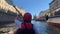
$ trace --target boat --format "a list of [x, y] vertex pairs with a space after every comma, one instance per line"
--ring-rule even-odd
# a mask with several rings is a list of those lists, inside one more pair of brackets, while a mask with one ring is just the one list
[[48, 22], [48, 26], [49, 25], [60, 27], [60, 15], [55, 15], [57, 16], [52, 16], [48, 17], [47, 24]]

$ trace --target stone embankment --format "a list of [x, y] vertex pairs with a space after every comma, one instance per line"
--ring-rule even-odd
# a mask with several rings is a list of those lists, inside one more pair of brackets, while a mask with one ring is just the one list
[[16, 29], [15, 23], [11, 23], [7, 24], [7, 22], [4, 26], [4, 24], [1, 24], [0, 29], [0, 34], [13, 34], [13, 33]]

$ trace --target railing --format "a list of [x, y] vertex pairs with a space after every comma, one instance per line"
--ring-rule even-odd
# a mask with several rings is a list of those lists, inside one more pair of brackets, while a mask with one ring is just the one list
[[46, 19], [47, 20], [51, 18], [59, 18], [60, 16], [60, 15], [56, 15], [54, 16], [47, 16], [45, 17]]
[[54, 16], [50, 16], [47, 18], [55, 18], [60, 17], [60, 15], [56, 15]]

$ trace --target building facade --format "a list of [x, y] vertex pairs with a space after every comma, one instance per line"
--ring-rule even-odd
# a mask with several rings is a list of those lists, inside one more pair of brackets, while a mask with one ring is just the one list
[[3, 21], [1, 22], [6, 21], [14, 21], [14, 20], [19, 13], [20, 13], [20, 16], [23, 16], [25, 12], [25, 11], [17, 6], [14, 7], [14, 5], [12, 1], [13, 0], [0, 0], [0, 21]]
[[50, 9], [46, 9], [48, 10], [41, 11], [39, 15], [39, 17], [45, 16], [46, 15], [50, 16]]
[[56, 14], [54, 13], [60, 10], [60, 0], [54, 0], [49, 4], [50, 6], [51, 17], [52, 16], [54, 16]]
[[[25, 12], [25, 10], [21, 8], [19, 8], [18, 6], [13, 7], [14, 5], [12, 0], [0, 0], [0, 11], [2, 8], [3, 10], [7, 10], [3, 12], [6, 12], [6, 13], [10, 11], [10, 12], [17, 13], [18, 14], [18, 11], [19, 11], [19, 13], [21, 13], [23, 16]], [[15, 8], [15, 7], [17, 7]], [[18, 9], [16, 10], [16, 9]], [[18, 11], [17, 10], [18, 10]]]
[[46, 16], [50, 16], [50, 9], [48, 9], [40, 12], [38, 20], [46, 21], [44, 20], [46, 20]]
[[3, 9], [7, 11], [5, 11], [7, 14], [8, 10], [9, 10], [15, 13], [17, 13], [14, 7], [12, 5], [14, 4], [11, 2], [12, 3], [8, 2], [12, 0], [6, 1], [8, 0], [0, 0], [0, 9]]
[[21, 8], [20, 8], [17, 6], [15, 6], [16, 8], [19, 12], [20, 13], [21, 13], [23, 17], [25, 13], [25, 10]]
[[13, 0], [5, 0], [8, 4], [13, 5], [14, 5], [13, 2]]

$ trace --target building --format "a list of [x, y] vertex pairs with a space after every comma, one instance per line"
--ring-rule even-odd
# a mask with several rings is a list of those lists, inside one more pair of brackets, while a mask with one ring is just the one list
[[[14, 3], [11, 3], [6, 0], [0, 0], [0, 9], [3, 9], [7, 11], [5, 11], [7, 14], [8, 10], [9, 10], [15, 13], [17, 13], [15, 9], [12, 5]], [[10, 1], [12, 0], [8, 0]]]
[[42, 17], [46, 15], [50, 16], [50, 10], [49, 9], [47, 10], [41, 11], [39, 15], [39, 17]]
[[14, 21], [15, 17], [18, 15], [23, 16], [25, 12], [22, 8], [20, 8], [17, 6], [14, 7], [13, 1], [11, 0], [0, 0], [0, 21], [3, 21], [1, 22], [6, 21]]
[[25, 10], [21, 8], [20, 8], [17, 6], [15, 6], [16, 8], [19, 12], [20, 13], [21, 13], [23, 17], [25, 13]]
[[[21, 13], [23, 16], [25, 12], [25, 10], [21, 8], [20, 8], [17, 6], [14, 7], [13, 1], [12, 0], [0, 0], [0, 11], [2, 8], [3, 10], [7, 10], [3, 12], [6, 12], [6, 13], [10, 11], [10, 12], [17, 13], [18, 14], [17, 10], [19, 11], [19, 13]], [[16, 8], [15, 8], [16, 7]], [[17, 9], [17, 10], [16, 10]]]
[[50, 9], [46, 9], [48, 10], [41, 11], [39, 15], [39, 18], [37, 19], [44, 21], [46, 20], [46, 15], [50, 16]]
[[50, 6], [51, 17], [52, 16], [54, 16], [56, 11], [57, 13], [60, 9], [60, 0], [54, 0], [49, 4]]
[[[17, 24], [14, 23], [15, 19], [17, 16], [18, 14], [21, 21], [23, 20], [21, 20], [25, 12], [24, 9], [20, 8], [19, 7], [14, 5], [12, 0], [0, 0], [0, 28], [1, 26], [0, 31], [5, 32], [5, 34], [13, 34], [11, 33], [15, 30], [16, 26], [15, 25]], [[0, 34], [2, 34], [1, 32]], [[14, 6], [15, 6], [15, 7], [14, 8]], [[18, 9], [17, 10], [17, 8], [18, 8]]]
[[14, 5], [13, 2], [13, 0], [5, 0], [8, 4], [13, 5]]
[[48, 10], [45, 10], [45, 15], [46, 15], [50, 16], [51, 12], [50, 14], [50, 9], [46, 9]]

